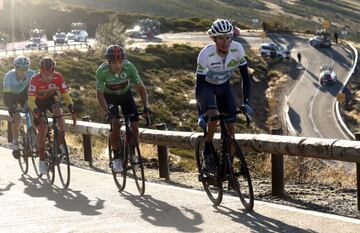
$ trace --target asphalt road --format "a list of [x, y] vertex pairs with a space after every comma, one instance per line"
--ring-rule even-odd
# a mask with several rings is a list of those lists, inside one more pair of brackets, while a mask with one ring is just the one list
[[[63, 190], [57, 186], [48, 184], [46, 180], [35, 178], [31, 166], [29, 175], [21, 175], [17, 161], [12, 158], [10, 150], [0, 147], [0, 232], [292, 232], [331, 232], [352, 233], [360, 231], [360, 220], [326, 214], [256, 201], [254, 211], [249, 213], [244, 212], [239, 200], [234, 197], [226, 196], [221, 206], [216, 208], [212, 206], [204, 192], [150, 183], [146, 183], [146, 192], [144, 196], [139, 196], [132, 180], [129, 180], [124, 193], [118, 193], [111, 176], [72, 167], [70, 189]], [[59, 185], [58, 179], [54, 184]]]

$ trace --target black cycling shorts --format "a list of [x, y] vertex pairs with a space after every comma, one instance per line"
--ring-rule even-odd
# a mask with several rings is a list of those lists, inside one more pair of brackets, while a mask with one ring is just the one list
[[[104, 94], [105, 99], [110, 112], [117, 118], [120, 118], [119, 107], [120, 105], [122, 113], [125, 115], [135, 114], [134, 116], [130, 117], [130, 122], [135, 122], [139, 121], [139, 118], [137, 112], [137, 108], [133, 97], [130, 88], [127, 92], [121, 95], [112, 95], [105, 93]], [[114, 108], [110, 108], [113, 104]]]
[[[232, 113], [236, 111], [236, 102], [234, 94], [229, 80], [222, 84], [216, 85], [203, 80], [197, 80], [196, 91], [196, 99], [197, 99], [199, 115], [203, 114], [207, 111], [212, 109], [217, 110], [221, 113]], [[227, 118], [226, 123], [235, 123], [236, 119], [236, 114], [232, 118]], [[197, 78], [202, 79], [202, 77]]]
[[54, 104], [61, 106], [61, 103], [59, 98], [57, 94], [55, 92], [55, 94], [45, 99], [38, 99], [38, 97], [35, 101], [35, 103], [37, 107], [40, 111], [45, 112], [46, 110], [50, 110], [48, 111], [52, 112], [52, 108]]
[[21, 93], [17, 94], [10, 93], [6, 94], [9, 95], [5, 104], [8, 108], [8, 112], [11, 117], [13, 117], [14, 113], [19, 112], [18, 103], [23, 109], [26, 107], [27, 107], [28, 94], [28, 90], [26, 89], [24, 89]]

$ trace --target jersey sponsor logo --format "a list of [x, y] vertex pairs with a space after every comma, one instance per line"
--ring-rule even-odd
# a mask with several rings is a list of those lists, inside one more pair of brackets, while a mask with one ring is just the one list
[[200, 71], [205, 71], [205, 67], [204, 67], [200, 64], [197, 65], [197, 70]]
[[211, 66], [216, 65], [220, 65], [222, 63], [220, 62], [215, 62], [210, 64]]
[[62, 87], [63, 89], [67, 89], [67, 87], [65, 83], [62, 83]]
[[33, 91], [32, 92], [36, 91], [36, 87], [34, 85], [30, 85], [29, 87], [29, 91]]
[[106, 88], [112, 91], [119, 91], [123, 89], [128, 86], [129, 81], [128, 83], [128, 81], [120, 83], [106, 84]]
[[227, 65], [227, 67], [234, 67], [238, 66], [238, 62], [234, 59], [232, 59]]

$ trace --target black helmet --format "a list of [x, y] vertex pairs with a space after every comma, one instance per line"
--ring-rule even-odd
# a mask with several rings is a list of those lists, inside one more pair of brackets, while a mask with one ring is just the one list
[[105, 56], [108, 61], [122, 61], [126, 59], [125, 50], [121, 46], [117, 45], [110, 45], [106, 50]]
[[50, 74], [54, 73], [56, 64], [54, 60], [52, 58], [48, 57], [45, 57], [40, 60], [39, 65], [40, 71], [41, 73]]

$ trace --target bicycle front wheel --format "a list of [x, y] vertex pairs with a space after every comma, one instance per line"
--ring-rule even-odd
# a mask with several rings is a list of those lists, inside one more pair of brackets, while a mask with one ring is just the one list
[[227, 143], [228, 147], [228, 151], [232, 151], [233, 158], [228, 156], [227, 161], [229, 165], [230, 175], [230, 181], [232, 185], [231, 187], [236, 193], [239, 197], [245, 209], [249, 211], [253, 209], [254, 203], [254, 196], [251, 178], [250, 174], [244, 155], [236, 141], [232, 138], [228, 138]]
[[61, 140], [62, 144], [60, 146], [58, 143], [59, 139], [55, 138], [54, 143], [54, 152], [53, 150], [55, 160], [56, 160], [55, 164], [56, 164], [58, 171], [60, 180], [64, 188], [66, 189], [69, 187], [70, 181], [70, 170], [69, 151], [64, 137], [63, 135]]
[[28, 147], [29, 149], [28, 151], [31, 158], [34, 170], [36, 175], [39, 176], [39, 168], [38, 170], [39, 158], [37, 148], [37, 134], [35, 128], [31, 127], [27, 130]]
[[145, 193], [145, 178], [144, 171], [141, 154], [139, 146], [135, 139], [132, 140], [133, 143], [127, 143], [128, 148], [130, 152], [129, 155], [130, 164], [132, 169], [136, 185], [141, 196]]
[[223, 188], [220, 179], [217, 179], [217, 176], [213, 174], [209, 173], [204, 170], [205, 164], [204, 156], [203, 155], [205, 143], [204, 137], [200, 136], [199, 138], [198, 136], [195, 146], [195, 156], [199, 174], [199, 181], [201, 181], [205, 191], [208, 197], [213, 203], [213, 204], [217, 206], [218, 205], [222, 202], [223, 192]]
[[20, 148], [19, 150], [15, 151], [12, 152], [15, 153], [16, 153], [18, 157], [18, 162], [21, 170], [23, 174], [27, 174], [28, 170], [28, 157], [27, 142], [25, 134], [23, 130], [21, 130], [20, 133], [21, 137], [20, 135], [21, 142], [19, 142]]
[[109, 152], [109, 165], [111, 169], [114, 181], [117, 187], [120, 192], [123, 191], [126, 185], [127, 161], [127, 157], [128, 159], [127, 153], [124, 154], [123, 163], [123, 172], [115, 172], [113, 169], [113, 164], [114, 156], [111, 145], [110, 140], [109, 138], [108, 148], [109, 148], [108, 154]]
[[[47, 174], [47, 178], [49, 183], [52, 184], [54, 183], [55, 177], [55, 163], [54, 159], [53, 154], [50, 153], [53, 151], [49, 150], [44, 153], [46, 153], [45, 156], [46, 156], [45, 160], [47, 164], [47, 170], [48, 168]], [[41, 173], [40, 176], [41, 178]]]

